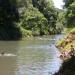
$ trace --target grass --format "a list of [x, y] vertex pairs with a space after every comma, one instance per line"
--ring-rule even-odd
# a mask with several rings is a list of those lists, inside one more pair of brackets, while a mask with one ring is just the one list
[[[75, 47], [75, 28], [72, 28], [72, 29], [71, 28], [69, 29], [70, 31], [69, 31], [69, 34], [66, 35], [63, 39], [60, 40], [56, 43], [56, 45], [58, 48], [61, 49], [61, 46], [63, 46], [63, 48], [62, 51], [67, 51], [70, 50], [70, 46], [73, 45]], [[67, 44], [65, 44], [67, 39], [71, 40], [71, 42], [69, 42]], [[71, 30], [70, 29], [71, 29]]]
[[75, 33], [75, 28], [74, 28], [69, 32], [71, 33]]

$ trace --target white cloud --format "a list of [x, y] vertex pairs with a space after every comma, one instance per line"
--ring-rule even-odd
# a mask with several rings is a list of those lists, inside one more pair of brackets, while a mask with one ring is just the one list
[[53, 0], [54, 4], [55, 7], [61, 9], [62, 9], [62, 5], [64, 5], [63, 0]]

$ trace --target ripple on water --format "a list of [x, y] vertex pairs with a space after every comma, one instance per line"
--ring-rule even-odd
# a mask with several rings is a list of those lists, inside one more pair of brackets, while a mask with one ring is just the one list
[[12, 57], [17, 55], [13, 54], [0, 54], [0, 56], [4, 56], [8, 57], [12, 56]]
[[50, 75], [55, 74], [53, 73], [59, 70], [59, 66], [61, 66], [62, 61], [58, 58], [53, 58], [55, 59], [51, 59], [48, 63], [47, 61], [45, 62], [33, 62], [28, 64], [30, 65], [26, 64], [22, 64], [24, 63], [22, 62], [18, 64], [18, 68], [17, 75]]
[[[58, 71], [60, 66], [61, 66], [62, 60], [59, 59], [58, 56], [60, 53], [56, 47], [54, 46], [55, 44], [55, 40], [51, 41], [52, 40], [46, 41], [47, 40], [43, 41], [39, 41], [39, 42], [38, 44], [38, 40], [34, 40], [32, 44], [30, 43], [25, 46], [22, 46], [22, 48], [19, 48], [22, 50], [19, 50], [19, 55], [17, 63], [18, 65], [17, 71], [17, 75], [50, 75], [54, 74], [54, 72]], [[54, 38], [54, 39], [58, 39], [56, 38], [58, 37]]]

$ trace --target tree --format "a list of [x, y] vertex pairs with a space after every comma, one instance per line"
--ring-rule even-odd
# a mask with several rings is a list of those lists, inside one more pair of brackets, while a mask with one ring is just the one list
[[55, 25], [57, 18], [57, 12], [54, 7], [54, 5], [52, 1], [53, 0], [32, 0], [32, 3], [34, 7], [38, 8], [38, 9], [44, 16], [48, 21], [48, 28], [49, 28], [48, 30], [50, 33], [51, 29], [55, 30], [56, 29], [56, 25]]
[[21, 21], [21, 25], [24, 29], [29, 30], [31, 30], [33, 33], [33, 35], [42, 35], [46, 34], [47, 31], [48, 33], [47, 27], [48, 26], [46, 26], [48, 22], [47, 21], [47, 20], [44, 16], [44, 15], [39, 12], [38, 9], [37, 9], [33, 7], [28, 8], [30, 9], [25, 10], [24, 14], [23, 15], [23, 19]]
[[49, 34], [53, 34], [57, 33], [58, 30], [56, 28], [57, 15], [58, 15], [57, 11], [54, 7], [52, 0], [19, 0], [20, 3], [18, 4], [22, 6], [19, 7], [21, 17], [20, 22], [20, 27], [21, 25], [23, 29], [24, 27], [24, 29], [32, 32], [34, 36], [35, 35], [40, 35]]
[[57, 9], [58, 14], [56, 24], [56, 28], [60, 33], [62, 31], [65, 25], [64, 26], [65, 22], [65, 13], [67, 13], [63, 10], [59, 9]]
[[69, 27], [74, 27], [75, 25], [75, 0], [64, 0], [65, 4], [66, 12], [65, 19], [66, 17], [66, 26]]
[[16, 24], [16, 22], [20, 21], [19, 20], [19, 15], [18, 10], [16, 5], [16, 3], [17, 5], [16, 0], [0, 0], [0, 39], [3, 40], [10, 40], [19, 39], [21, 36], [20, 29]]

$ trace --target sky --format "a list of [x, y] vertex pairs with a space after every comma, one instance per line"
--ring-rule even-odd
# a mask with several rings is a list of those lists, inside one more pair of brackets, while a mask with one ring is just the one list
[[64, 5], [63, 0], [53, 0], [54, 4], [55, 7], [61, 9], [62, 9], [62, 5]]

